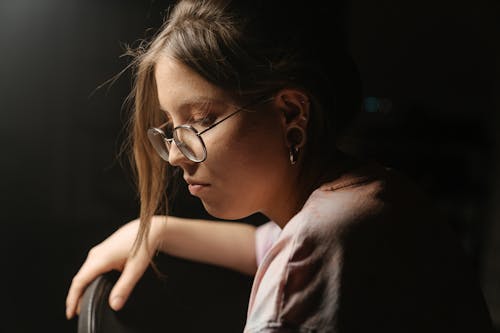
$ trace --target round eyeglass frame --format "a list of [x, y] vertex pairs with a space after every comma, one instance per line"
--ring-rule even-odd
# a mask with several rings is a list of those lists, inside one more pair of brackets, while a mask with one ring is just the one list
[[[242, 107], [236, 108], [238, 109], [224, 117], [201, 131], [199, 131], [191, 125], [183, 124], [175, 127], [172, 131], [172, 137], [167, 139], [165, 132], [161, 129], [168, 123], [165, 123], [158, 127], [149, 128], [147, 132], [148, 137], [154, 149], [164, 161], [169, 162], [169, 153], [172, 142], [176, 144], [177, 147], [182, 154], [191, 161], [196, 163], [200, 163], [205, 161], [207, 157], [207, 149], [204, 141], [201, 135], [241, 111], [249, 108], [250, 107], [266, 103], [274, 100], [274, 96], [269, 98], [256, 100]], [[182, 142], [177, 138], [176, 131], [179, 129], [185, 129], [193, 132], [200, 142], [202, 150], [202, 158], [197, 158], [192, 154], [189, 153], [184, 146], [184, 142]], [[159, 134], [163, 138], [162, 147], [158, 147], [158, 142], [156, 138]]]

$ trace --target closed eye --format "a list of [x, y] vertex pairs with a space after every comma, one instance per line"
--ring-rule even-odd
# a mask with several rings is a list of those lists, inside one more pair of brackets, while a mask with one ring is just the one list
[[181, 125], [191, 125], [196, 129], [202, 131], [202, 130], [211, 126], [218, 120], [219, 116], [225, 113], [229, 105], [224, 102], [213, 100], [203, 100], [191, 103], [186, 103], [180, 108], [182, 112], [177, 113], [178, 117], [177, 121], [174, 122], [168, 112], [162, 110], [167, 116], [174, 127], [177, 127]]
[[196, 124], [201, 126], [202, 127], [208, 127], [213, 124], [217, 120], [217, 116], [214, 114], [208, 114], [198, 119], [193, 120], [192, 123], [192, 124]]

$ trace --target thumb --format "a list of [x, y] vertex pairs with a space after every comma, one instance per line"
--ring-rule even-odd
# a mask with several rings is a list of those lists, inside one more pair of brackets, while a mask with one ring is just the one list
[[109, 303], [111, 308], [116, 311], [120, 310], [128, 299], [132, 291], [141, 277], [144, 273], [149, 263], [149, 257], [138, 258], [139, 254], [137, 256], [128, 260], [121, 275], [110, 293], [109, 299]]

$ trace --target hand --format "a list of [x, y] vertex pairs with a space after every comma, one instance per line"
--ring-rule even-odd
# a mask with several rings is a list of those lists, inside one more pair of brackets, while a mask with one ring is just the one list
[[[149, 244], [144, 241], [135, 255], [131, 256], [131, 250], [135, 240], [139, 226], [139, 220], [133, 220], [119, 229], [101, 243], [97, 245], [90, 250], [84, 263], [73, 279], [66, 300], [66, 317], [70, 320], [76, 313], [79, 314], [81, 298], [85, 289], [95, 278], [104, 273], [113, 270], [122, 271], [120, 277], [110, 293], [109, 302], [112, 309], [117, 310], [121, 309], [125, 303], [133, 289], [147, 268], [159, 244], [159, 229], [162, 224], [156, 216], [152, 221], [149, 237]], [[149, 245], [150, 249], [145, 247]]]

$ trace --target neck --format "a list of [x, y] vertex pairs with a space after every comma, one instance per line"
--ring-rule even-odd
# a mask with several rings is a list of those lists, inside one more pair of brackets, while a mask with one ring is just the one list
[[268, 217], [268, 218], [277, 224], [280, 228], [284, 228], [285, 226], [293, 216], [299, 212], [303, 205], [298, 199], [297, 195], [293, 195], [289, 191], [289, 195], [274, 201], [274, 206], [270, 209], [262, 213]]
[[[330, 161], [319, 166], [309, 168], [307, 172], [298, 172], [290, 179], [295, 179], [295, 182], [288, 182], [283, 188], [280, 195], [276, 196], [277, 199], [272, 201], [272, 206], [267, 210], [262, 213], [269, 218], [282, 228], [300, 211], [311, 194], [315, 190], [320, 186], [325, 183], [333, 181], [346, 172], [358, 166], [360, 162], [354, 158], [339, 151]], [[308, 181], [300, 181], [305, 178]]]
[[305, 190], [305, 191], [310, 193], [321, 185], [330, 182], [334, 181], [347, 172], [354, 169], [359, 167], [362, 163], [358, 158], [354, 157], [343, 152], [337, 150], [331, 159], [316, 168], [310, 168], [315, 171], [310, 172], [309, 191]]

